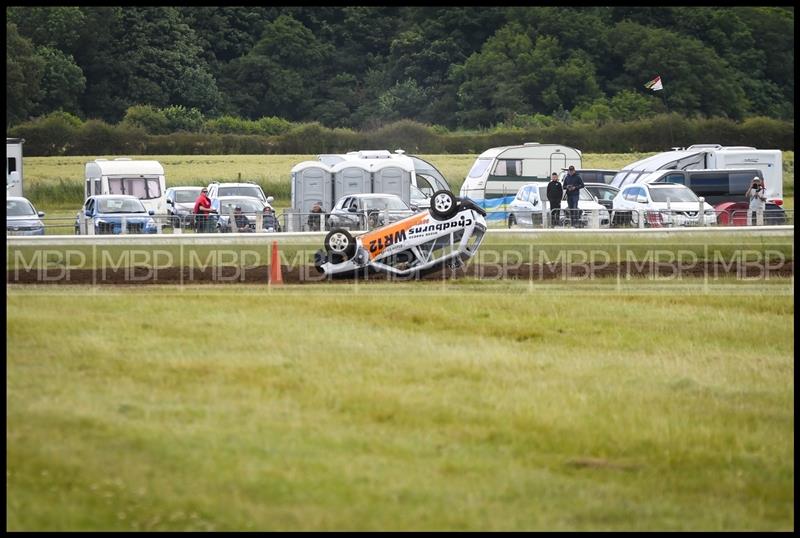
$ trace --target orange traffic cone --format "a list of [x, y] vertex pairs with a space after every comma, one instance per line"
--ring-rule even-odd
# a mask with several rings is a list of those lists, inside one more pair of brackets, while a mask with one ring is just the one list
[[281, 285], [283, 284], [279, 250], [277, 241], [273, 241], [272, 245], [272, 249], [269, 284], [272, 285]]

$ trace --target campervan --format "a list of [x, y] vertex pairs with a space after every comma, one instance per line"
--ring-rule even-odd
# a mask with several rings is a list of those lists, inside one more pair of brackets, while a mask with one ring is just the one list
[[562, 145], [533, 143], [529, 142], [522, 145], [491, 148], [480, 154], [467, 175], [460, 189], [460, 197], [467, 197], [479, 203], [489, 199], [500, 198], [512, 200], [523, 184], [539, 181], [548, 181], [552, 172], [559, 172], [571, 165], [581, 169], [581, 151], [575, 148]]
[[7, 138], [7, 196], [18, 197], [23, 197], [23, 192], [22, 146], [25, 140], [20, 138]]
[[718, 144], [698, 144], [683, 148], [676, 148], [630, 164], [619, 171], [612, 181], [610, 185], [620, 188], [632, 183], [649, 182], [654, 173], [663, 170], [702, 170], [729, 169], [754, 169], [759, 170], [764, 180], [768, 202], [780, 206], [783, 202], [782, 154], [780, 150], [762, 150], [745, 146], [722, 146]]
[[121, 195], [132, 195], [141, 200], [147, 210], [157, 211], [164, 206], [166, 189], [164, 170], [160, 162], [152, 160], [134, 160], [127, 158], [117, 158], [113, 160], [99, 159], [85, 163], [85, 197], [110, 194]]

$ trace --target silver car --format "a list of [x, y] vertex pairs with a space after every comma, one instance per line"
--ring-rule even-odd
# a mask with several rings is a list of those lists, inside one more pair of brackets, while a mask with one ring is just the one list
[[38, 213], [29, 200], [23, 197], [7, 197], [7, 235], [45, 235], [44, 223], [39, 218], [44, 217], [45, 213], [40, 211]]
[[344, 228], [350, 230], [362, 230], [371, 229], [402, 220], [416, 212], [398, 196], [390, 194], [372, 194], [358, 194], [345, 196], [338, 200], [330, 214], [327, 221], [327, 228]]

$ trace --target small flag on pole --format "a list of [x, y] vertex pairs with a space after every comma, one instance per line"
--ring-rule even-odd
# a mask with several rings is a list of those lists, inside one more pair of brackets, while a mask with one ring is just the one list
[[653, 91], [663, 90], [662, 80], [661, 82], [661, 76], [657, 76], [652, 80], [645, 84], [644, 87]]

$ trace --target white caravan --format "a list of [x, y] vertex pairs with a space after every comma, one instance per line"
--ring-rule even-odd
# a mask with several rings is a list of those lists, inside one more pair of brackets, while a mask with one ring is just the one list
[[7, 138], [7, 196], [18, 197], [23, 197], [23, 189], [22, 146], [25, 140], [20, 138]]
[[548, 181], [553, 172], [558, 173], [571, 165], [581, 169], [581, 151], [572, 147], [556, 144], [544, 144], [528, 142], [521, 145], [490, 148], [479, 155], [461, 186], [460, 195], [478, 202], [496, 198], [503, 198], [510, 202], [523, 184], [538, 181]]
[[655, 179], [654, 174], [662, 170], [746, 169], [758, 169], [764, 180], [768, 201], [778, 205], [783, 204], [782, 181], [782, 152], [778, 150], [760, 150], [753, 147], [741, 146], [722, 146], [718, 144], [698, 144], [683, 148], [676, 148], [630, 164], [619, 171], [610, 184], [620, 189], [627, 185], [635, 183], [649, 183], [651, 178]]
[[140, 199], [147, 210], [159, 211], [165, 204], [166, 187], [164, 170], [160, 162], [152, 160], [134, 160], [127, 158], [117, 158], [113, 160], [99, 159], [85, 163], [85, 198], [95, 195], [132, 195]]

